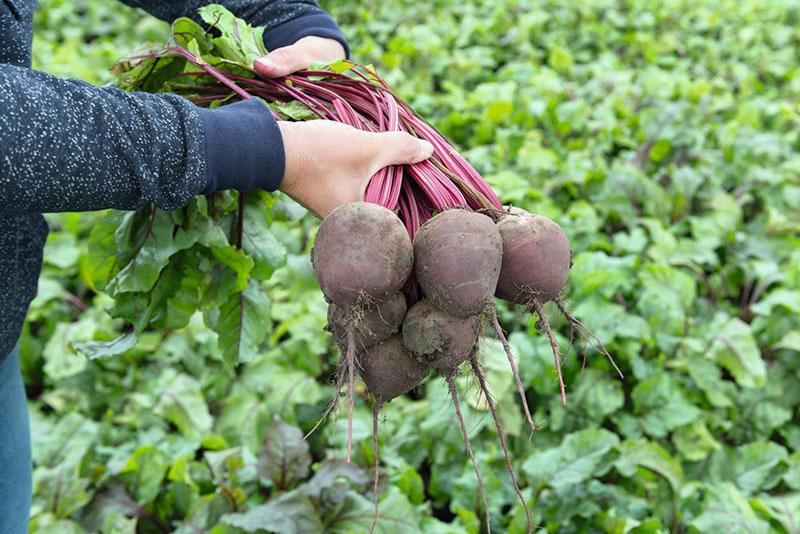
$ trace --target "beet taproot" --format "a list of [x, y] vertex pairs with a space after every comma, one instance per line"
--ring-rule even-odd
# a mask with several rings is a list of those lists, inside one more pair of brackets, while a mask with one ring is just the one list
[[395, 398], [408, 392], [421, 383], [428, 373], [428, 368], [413, 357], [404, 346], [401, 336], [395, 335], [386, 340], [358, 353], [358, 361], [360, 365], [359, 372], [368, 389], [380, 403], [384, 404]]
[[399, 292], [413, 270], [413, 248], [407, 230], [395, 213], [388, 209], [372, 203], [356, 202], [337, 207], [324, 220], [320, 226], [312, 252], [312, 264], [322, 291], [329, 301], [347, 309], [370, 302], [380, 301], [389, 295]]
[[382, 301], [361, 307], [354, 312], [348, 313], [346, 309], [331, 303], [328, 310], [328, 329], [332, 334], [337, 344], [341, 347], [346, 347], [347, 341], [347, 331], [352, 329], [356, 350], [363, 350], [383, 341], [400, 330], [407, 311], [406, 298], [402, 293], [395, 293]]
[[403, 323], [403, 340], [406, 347], [415, 358], [431, 368], [442, 371], [454, 369], [469, 358], [476, 348], [480, 330], [480, 318], [476, 316], [465, 319], [450, 316], [433, 305], [429, 299], [423, 299], [411, 307]]
[[425, 223], [414, 238], [415, 274], [424, 294], [440, 309], [453, 317], [466, 318], [481, 314], [488, 306], [492, 305], [502, 262], [502, 238], [491, 218], [481, 214], [458, 209], [443, 211]]
[[513, 208], [496, 224], [502, 239], [503, 250], [501, 270], [496, 290], [496, 294], [499, 298], [527, 306], [533, 298], [542, 303], [555, 299], [565, 286], [571, 265], [571, 251], [567, 236], [558, 224], [543, 216], [528, 213], [518, 208]]

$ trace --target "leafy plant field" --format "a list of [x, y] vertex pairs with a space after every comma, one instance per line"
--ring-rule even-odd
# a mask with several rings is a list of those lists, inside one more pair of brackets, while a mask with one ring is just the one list
[[[570, 236], [575, 255], [567, 296], [576, 314], [602, 339], [626, 376], [621, 380], [584, 339], [570, 343], [567, 325], [553, 315], [564, 354], [568, 407], [562, 407], [549, 345], [530, 317], [500, 303], [500, 317], [515, 350], [539, 432], [528, 435], [500, 342], [487, 336], [481, 355], [509, 437], [509, 446], [536, 524], [544, 532], [800, 532], [800, 6], [793, 0], [713, 0], [377, 1], [344, 0], [324, 3], [344, 27], [358, 61], [374, 64], [401, 96], [459, 146], [505, 201], [557, 220]], [[121, 355], [88, 359], [83, 353], [123, 334], [123, 323], [105, 313], [115, 302], [97, 289], [109, 270], [97, 213], [52, 215], [45, 270], [21, 344], [32, 422], [36, 474], [32, 532], [339, 533], [368, 531], [372, 516], [371, 472], [373, 465], [370, 407], [362, 389], [356, 405], [354, 465], [344, 465], [345, 421], [339, 414], [302, 443], [332, 396], [338, 353], [324, 328], [327, 310], [307, 258], [318, 223], [286, 199], [277, 198], [265, 236], [271, 244], [259, 313], [263, 340], [248, 362], [234, 369], [198, 313], [186, 327], [152, 329]], [[480, 498], [443, 379], [433, 379], [419, 390], [386, 406], [380, 423], [382, 474], [379, 533], [478, 533], [482, 529]], [[112, 62], [167, 35], [167, 25], [111, 0], [41, 0], [36, 22], [35, 63], [39, 69], [104, 85]], [[465, 417], [487, 488], [493, 531], [522, 533], [527, 525], [509, 480], [491, 417], [473, 378], [459, 379]], [[181, 314], [181, 302], [169, 302], [166, 313]]]

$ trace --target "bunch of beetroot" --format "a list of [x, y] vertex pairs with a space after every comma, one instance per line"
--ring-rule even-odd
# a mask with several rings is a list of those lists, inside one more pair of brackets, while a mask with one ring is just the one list
[[[534, 427], [514, 359], [498, 322], [494, 302], [495, 296], [517, 303], [538, 314], [553, 346], [556, 365], [559, 370], [558, 350], [540, 306], [553, 299], [563, 308], [559, 295], [566, 282], [572, 259], [567, 238], [559, 226], [549, 219], [516, 209], [486, 213], [454, 208], [440, 212], [422, 225], [412, 240], [397, 213], [376, 204], [361, 202], [338, 207], [322, 222], [312, 253], [312, 262], [324, 295], [329, 302], [329, 329], [342, 350], [342, 378], [348, 381], [348, 461], [350, 457], [354, 380], [357, 373], [375, 398], [373, 427], [377, 430], [377, 412], [384, 404], [418, 386], [431, 372], [440, 373], [447, 381], [469, 455], [474, 465], [486, 507], [483, 485], [461, 415], [453, 378], [463, 362], [469, 362], [494, 418], [514, 488], [531, 519], [517, 483], [505, 443], [505, 434], [477, 357], [479, 338], [486, 324], [492, 326], [504, 344], [529, 426]], [[375, 437], [377, 499], [377, 441]]]

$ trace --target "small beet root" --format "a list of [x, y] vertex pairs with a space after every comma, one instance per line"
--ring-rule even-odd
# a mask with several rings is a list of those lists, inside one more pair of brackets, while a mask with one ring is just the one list
[[533, 298], [541, 303], [555, 299], [565, 286], [571, 265], [571, 250], [565, 233], [555, 222], [545, 217], [528, 213], [518, 208], [512, 208], [496, 225], [502, 237], [503, 249], [502, 265], [496, 292], [497, 297], [519, 304], [528, 305]]
[[399, 396], [408, 392], [421, 383], [428, 374], [428, 368], [417, 360], [407, 351], [400, 335], [395, 335], [382, 342], [359, 353], [358, 359], [360, 364], [359, 372], [368, 389], [376, 398], [379, 403], [384, 404]]
[[365, 202], [356, 202], [340, 206], [331, 212], [321, 224], [312, 253], [312, 263], [322, 291], [329, 301], [347, 309], [373, 301], [380, 301], [389, 295], [399, 292], [412, 272], [413, 266], [413, 248], [407, 230], [395, 213], [379, 205]]
[[480, 320], [477, 316], [466, 319], [451, 317], [433, 305], [430, 300], [425, 299], [414, 304], [409, 311], [403, 324], [403, 340], [406, 347], [413, 356], [426, 365], [440, 371], [448, 371], [454, 369], [469, 358], [476, 346], [480, 331]]
[[424, 293], [433, 304], [451, 316], [465, 319], [482, 313], [493, 301], [502, 262], [502, 240], [497, 227], [487, 215], [456, 209], [451, 209], [436, 215], [421, 227], [414, 239], [415, 274]]
[[353, 332], [355, 346], [358, 351], [368, 348], [386, 339], [399, 331], [406, 313], [406, 299], [402, 293], [395, 293], [382, 301], [371, 304], [367, 304], [349, 312], [345, 309], [331, 302], [328, 311], [328, 329], [333, 335], [335, 341], [340, 347], [346, 346], [348, 329]]

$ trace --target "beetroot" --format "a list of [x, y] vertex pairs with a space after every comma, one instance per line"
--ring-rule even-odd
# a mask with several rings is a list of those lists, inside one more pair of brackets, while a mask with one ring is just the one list
[[400, 336], [395, 335], [380, 343], [359, 353], [358, 360], [360, 366], [359, 373], [367, 388], [376, 398], [379, 404], [384, 404], [401, 395], [406, 393], [421, 383], [428, 373], [428, 368], [411, 356], [405, 347]]
[[321, 224], [312, 253], [312, 263], [323, 293], [332, 302], [348, 310], [358, 305], [381, 300], [401, 289], [411, 273], [413, 265], [413, 250], [409, 235], [400, 219], [389, 209], [370, 203], [357, 202], [339, 206], [329, 214]]
[[480, 314], [492, 305], [502, 261], [502, 242], [500, 234], [490, 217], [473, 212], [454, 209], [440, 213], [422, 226], [414, 238], [415, 274], [424, 294], [440, 309], [453, 317], [466, 318]]
[[[577, 330], [593, 339], [602, 353], [606, 355], [621, 377], [621, 372], [611, 357], [596, 337], [588, 331], [582, 323], [569, 312], [560, 295], [566, 284], [572, 260], [572, 255], [566, 234], [555, 222], [543, 216], [532, 214], [518, 208], [509, 208], [497, 224], [503, 243], [503, 256], [501, 272], [496, 291], [497, 297], [525, 306], [526, 310], [537, 313], [539, 320], [537, 324], [547, 335], [553, 354], [559, 382], [562, 404], [566, 406], [566, 393], [562, 375], [558, 345], [543, 308], [544, 303], [554, 301], [567, 320], [571, 330]], [[514, 364], [510, 349], [495, 315], [493, 321], [513, 369]]]
[[439, 371], [448, 371], [456, 368], [472, 354], [476, 347], [480, 330], [480, 319], [476, 316], [465, 319], [452, 317], [435, 307], [429, 300], [425, 299], [418, 302], [410, 309], [403, 324], [403, 340], [406, 347], [413, 356], [426, 365]]
[[335, 340], [340, 347], [347, 347], [347, 331], [352, 329], [356, 350], [363, 350], [383, 341], [399, 331], [406, 313], [407, 306], [405, 296], [401, 293], [396, 293], [370, 306], [365, 306], [351, 317], [344, 308], [331, 303], [328, 310], [328, 329], [333, 335]]
[[532, 299], [536, 299], [541, 303], [555, 299], [565, 286], [571, 265], [571, 252], [566, 234], [556, 223], [545, 217], [528, 213], [523, 210], [514, 208], [498, 222], [497, 227], [502, 237], [503, 247], [502, 265], [496, 292], [496, 296], [518, 304], [529, 305]]

